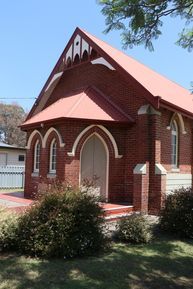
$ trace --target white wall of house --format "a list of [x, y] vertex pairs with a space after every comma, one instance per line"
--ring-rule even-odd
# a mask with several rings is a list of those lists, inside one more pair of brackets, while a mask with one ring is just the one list
[[188, 188], [192, 186], [192, 174], [181, 174], [169, 173], [168, 175], [167, 173], [166, 184], [166, 194], [169, 194], [183, 187], [184, 188]]
[[5, 165], [11, 165], [24, 166], [25, 164], [25, 150], [13, 149], [0, 149], [0, 166]]

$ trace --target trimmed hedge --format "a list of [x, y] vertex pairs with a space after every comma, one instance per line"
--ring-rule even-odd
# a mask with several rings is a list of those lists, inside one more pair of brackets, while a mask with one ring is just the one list
[[172, 194], [168, 195], [166, 199], [165, 206], [162, 210], [161, 212], [160, 219], [160, 225], [161, 229], [168, 232], [173, 233], [181, 237], [184, 237], [193, 238], [193, 194], [192, 189], [181, 189], [177, 191], [176, 191]]
[[0, 251], [2, 251], [15, 250], [17, 246], [17, 235], [18, 219], [18, 215], [13, 212], [11, 212], [4, 208], [0, 207]]
[[105, 238], [103, 234], [103, 228], [104, 220], [102, 210], [95, 198], [87, 193], [87, 191], [74, 190], [73, 188], [65, 188], [61, 186], [52, 186], [42, 195], [41, 199], [24, 214], [19, 220], [17, 236], [18, 245], [20, 252], [33, 256], [46, 257], [58, 257], [69, 258], [88, 255], [95, 254], [105, 247]]
[[135, 244], [144, 243], [149, 243], [152, 238], [152, 234], [151, 229], [149, 223], [145, 217], [141, 214], [139, 214], [135, 213], [123, 219], [118, 223], [117, 228], [116, 238], [121, 241], [131, 243], [137, 243]]

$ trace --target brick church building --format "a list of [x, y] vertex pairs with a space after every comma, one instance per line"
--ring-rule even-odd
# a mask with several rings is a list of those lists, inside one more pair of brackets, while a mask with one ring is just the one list
[[135, 210], [145, 212], [158, 213], [163, 204], [166, 194], [180, 187], [188, 187], [192, 185], [192, 161], [193, 141], [192, 137], [193, 97], [189, 91], [160, 75], [137, 61], [77, 27], [62, 54], [55, 66], [22, 127], [27, 133], [27, 144], [25, 190], [25, 197], [31, 197], [37, 192], [39, 183], [46, 180], [48, 182], [56, 179], [69, 182], [73, 185], [79, 185], [86, 179], [95, 180], [96, 186], [95, 190], [106, 202], [117, 203], [128, 203], [133, 205]]

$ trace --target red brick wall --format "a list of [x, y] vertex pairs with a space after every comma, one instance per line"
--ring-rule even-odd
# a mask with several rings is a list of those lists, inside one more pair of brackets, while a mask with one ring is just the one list
[[[143, 93], [135, 87], [133, 86], [132, 81], [126, 82], [123, 77], [119, 75], [117, 71], [113, 71], [102, 65], [94, 65], [87, 63], [69, 70], [64, 73], [59, 83], [53, 92], [46, 105], [47, 106], [54, 102], [61, 97], [75, 89], [88, 86], [94, 86], [101, 90], [104, 94], [108, 96], [126, 112], [130, 114], [135, 119], [137, 116], [137, 112], [141, 105], [147, 103], [146, 99], [142, 96], [145, 92]], [[133, 169], [138, 161], [139, 158], [137, 152], [132, 150], [136, 145], [136, 140], [137, 138], [135, 125], [128, 125], [125, 127], [109, 124], [103, 124], [112, 134], [116, 141], [120, 153], [124, 157], [121, 159], [115, 159], [112, 153], [110, 153], [110, 157], [109, 194], [110, 200], [115, 201], [120, 200], [132, 202], [133, 196]], [[69, 157], [66, 153], [71, 151], [74, 142], [77, 136], [84, 128], [92, 123], [76, 121], [66, 121], [62, 124], [54, 125], [60, 132], [65, 143], [65, 148], [60, 148], [58, 153], [59, 157], [57, 170], [57, 174], [62, 179], [64, 178], [77, 185], [79, 178], [79, 154], [74, 157]], [[45, 179], [47, 175], [49, 154], [48, 153], [49, 149], [43, 149], [44, 155], [42, 162], [43, 167], [40, 173], [41, 179]], [[31, 173], [26, 175], [26, 183], [31, 183]], [[49, 127], [43, 129], [39, 128], [43, 136]], [[112, 146], [109, 142], [109, 151], [112, 151]], [[30, 160], [32, 153], [28, 152], [28, 157]], [[30, 185], [30, 189], [26, 191], [32, 192], [32, 185]], [[39, 178], [32, 178], [35, 179], [39, 181]]]
[[[95, 126], [85, 133], [78, 145], [75, 156], [68, 156], [68, 152], [71, 152], [75, 140], [81, 131], [91, 124], [87, 122], [81, 122], [70, 120], [63, 124], [59, 124], [55, 127], [61, 135], [65, 144], [64, 148], [60, 148], [58, 142], [57, 159], [57, 177], [61, 180], [65, 180], [73, 185], [79, 185], [80, 157], [80, 151], [84, 142], [91, 133], [96, 132], [105, 140], [108, 147], [109, 153], [109, 200], [115, 202], [119, 200], [125, 201], [127, 200], [132, 201], [132, 187], [128, 193], [125, 187], [125, 168], [126, 142], [128, 128], [115, 125], [107, 125], [105, 126], [112, 134], [118, 146], [119, 152], [124, 157], [120, 158], [115, 158], [115, 154], [113, 146], [109, 138], [99, 127]], [[33, 171], [33, 166], [28, 165], [33, 161], [33, 154], [34, 146], [32, 142], [31, 149], [27, 152], [27, 162], [26, 183], [28, 186], [25, 190], [28, 196], [37, 190], [37, 182], [45, 181], [49, 172], [49, 153], [50, 143], [54, 136], [57, 140], [57, 135], [53, 132], [48, 136], [46, 148], [42, 148], [41, 153], [41, 164], [39, 177], [33, 177], [32, 173]], [[43, 136], [44, 136], [49, 127], [43, 127], [45, 128], [40, 130]], [[130, 163], [126, 166], [129, 167]]]
[[[173, 112], [169, 111], [165, 109], [160, 109], [161, 115], [150, 115], [150, 137], [151, 141], [150, 168], [149, 204], [149, 212], [154, 213], [159, 212], [164, 203], [165, 198], [166, 180], [166, 175], [155, 175], [155, 163], [161, 163], [168, 173], [172, 173], [171, 158], [171, 130], [166, 129], [170, 124], [171, 117], [173, 116]], [[183, 134], [180, 125], [178, 118], [176, 120], [178, 125], [179, 133], [179, 149], [178, 154], [179, 158], [179, 173], [192, 173], [192, 134], [191, 123], [192, 121], [184, 117], [183, 118], [185, 126], [186, 134]]]
[[[186, 134], [183, 134], [179, 125], [179, 121], [176, 117], [177, 124], [178, 122], [179, 134], [179, 153], [178, 151], [179, 159], [179, 165], [180, 173], [191, 173], [192, 155], [193, 148], [192, 147], [192, 120], [189, 119], [185, 117], [183, 117], [184, 122], [185, 126]], [[173, 114], [173, 112], [171, 112], [165, 109], [162, 109], [161, 112], [162, 113], [161, 120], [161, 162], [169, 173], [172, 169], [171, 164], [171, 131], [167, 129], [167, 126], [169, 126], [171, 118]]]
[[[66, 120], [61, 123], [54, 123], [42, 128], [37, 128], [44, 136], [49, 127], [53, 126], [61, 133], [65, 147], [59, 147], [59, 141], [57, 136], [54, 132], [48, 137], [46, 149], [42, 149], [41, 160], [41, 165], [39, 177], [35, 177], [31, 176], [33, 169], [33, 149], [36, 138], [35, 136], [32, 142], [31, 149], [27, 151], [27, 160], [25, 194], [29, 197], [37, 191], [38, 183], [47, 179], [49, 164], [49, 149], [51, 140], [55, 137], [58, 141], [57, 160], [57, 175], [60, 180], [65, 180], [75, 185], [79, 185], [80, 157], [81, 146], [85, 140], [94, 130], [102, 136], [106, 142], [109, 150], [110, 159], [109, 168], [109, 201], [113, 202], [120, 201], [126, 201], [133, 202], [134, 197], [139, 200], [139, 196], [133, 196], [133, 192], [141, 187], [139, 180], [143, 180], [143, 186], [141, 200], [148, 200], [149, 211], [154, 212], [160, 209], [164, 200], [164, 193], [165, 181], [164, 177], [155, 175], [155, 163], [160, 163], [164, 166], [166, 170], [171, 171], [171, 131], [167, 130], [173, 112], [161, 108], [161, 116], [157, 115], [137, 115], [138, 109], [143, 105], [148, 103], [144, 97], [145, 93], [133, 86], [132, 81], [126, 82], [124, 78], [119, 75], [117, 71], [113, 71], [102, 65], [92, 65], [88, 63], [64, 72], [63, 76], [52, 94], [46, 105], [47, 106], [71, 91], [71, 90], [92, 85], [99, 89], [136, 120], [134, 124], [123, 125], [110, 123], [99, 123], [106, 127], [112, 134], [117, 144], [119, 152], [123, 157], [119, 159], [114, 157], [114, 152], [112, 144], [107, 135], [97, 127], [93, 128], [84, 135], [79, 144], [75, 156], [68, 156], [67, 152], [71, 152], [73, 144], [76, 138], [82, 130], [93, 123], [88, 121], [72, 120]], [[180, 132], [179, 151], [179, 161], [180, 173], [191, 172], [192, 162], [192, 123], [189, 119], [184, 118], [187, 134], [185, 135]], [[146, 177], [137, 176], [134, 180], [133, 170], [137, 163], [146, 163], [149, 167]], [[143, 204], [144, 211], [147, 204]], [[32, 132], [28, 131], [28, 136]]]
[[[31, 177], [33, 171], [34, 165], [34, 148], [37, 140], [39, 140], [42, 148], [42, 143], [40, 137], [37, 133], [32, 140], [31, 144], [31, 148], [29, 151], [27, 148], [26, 153], [26, 159], [25, 178], [25, 187], [24, 189], [25, 193], [25, 197], [31, 198], [29, 197], [34, 197], [37, 192], [38, 189], [38, 185], [40, 181], [40, 178], [38, 177], [35, 178]], [[42, 149], [41, 150], [41, 158], [42, 156]], [[42, 160], [41, 161], [42, 163]]]
[[78, 89], [82, 87], [93, 86], [97, 87], [100, 90], [107, 96], [108, 96], [118, 105], [126, 112], [135, 118], [136, 114], [138, 110], [141, 105], [147, 103], [147, 101], [144, 96], [146, 92], [144, 91], [142, 92], [137, 88], [133, 86], [132, 80], [126, 82], [122, 76], [115, 70], [111, 70], [105, 66], [100, 64], [94, 65], [87, 63], [69, 70], [65, 71], [61, 79], [46, 104], [48, 106], [60, 98], [69, 93], [73, 90]]

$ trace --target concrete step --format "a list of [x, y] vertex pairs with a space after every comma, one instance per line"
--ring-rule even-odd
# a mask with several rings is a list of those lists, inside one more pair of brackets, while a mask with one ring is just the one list
[[133, 211], [133, 206], [121, 206], [117, 207], [114, 207], [105, 209], [104, 211], [106, 216], [110, 215], [114, 215], [127, 213]]
[[130, 213], [126, 213], [114, 214], [107, 216], [105, 216], [105, 221], [108, 222], [117, 221], [126, 217], [132, 214], [132, 212], [128, 212]]
[[102, 204], [103, 209], [106, 222], [107, 221], [115, 221], [125, 217], [132, 213], [133, 211], [134, 210], [132, 205], [124, 205], [114, 204], [110, 204], [106, 203], [108, 204]]

